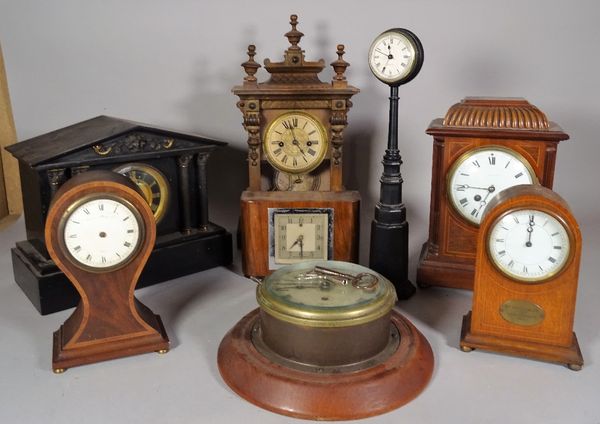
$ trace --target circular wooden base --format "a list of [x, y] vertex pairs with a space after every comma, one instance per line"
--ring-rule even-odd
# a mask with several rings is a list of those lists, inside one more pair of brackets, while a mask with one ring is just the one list
[[299, 418], [319, 420], [343, 420], [356, 419], [381, 414], [399, 407], [414, 399], [424, 388], [431, 378], [433, 367], [433, 355], [430, 345], [421, 333], [405, 318], [392, 310], [391, 322], [397, 329], [400, 336], [400, 342], [395, 352], [384, 361], [372, 367], [355, 372], [322, 373], [297, 370], [274, 363], [257, 351], [252, 342], [252, 331], [259, 317], [257, 308], [240, 320], [226, 335], [220, 345], [218, 353], [218, 364], [221, 375], [230, 388], [243, 398], [260, 407], [281, 414]]

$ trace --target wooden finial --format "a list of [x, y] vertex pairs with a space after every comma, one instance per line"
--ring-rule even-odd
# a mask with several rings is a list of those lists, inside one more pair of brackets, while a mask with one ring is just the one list
[[255, 45], [249, 45], [247, 53], [249, 59], [241, 65], [244, 69], [247, 75], [244, 79], [245, 83], [252, 84], [256, 83], [257, 79], [255, 76], [257, 70], [262, 66], [253, 59], [256, 54], [256, 49]]
[[346, 78], [344, 74], [346, 69], [346, 68], [351, 65], [342, 58], [345, 53], [344, 48], [346, 47], [342, 44], [337, 44], [337, 51], [338, 59], [331, 64], [336, 74], [333, 78], [333, 82], [334, 86], [345, 84]]
[[288, 39], [291, 45], [290, 50], [300, 50], [298, 44], [303, 36], [304, 34], [296, 29], [298, 22], [298, 17], [295, 13], [290, 16], [290, 23], [293, 29], [285, 34]]

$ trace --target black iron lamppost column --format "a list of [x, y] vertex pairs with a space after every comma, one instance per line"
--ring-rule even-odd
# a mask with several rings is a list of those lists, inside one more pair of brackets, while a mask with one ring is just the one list
[[388, 139], [387, 148], [382, 163], [384, 168], [381, 178], [380, 198], [375, 208], [375, 213], [371, 228], [370, 257], [369, 266], [389, 279], [394, 284], [399, 299], [406, 299], [413, 295], [416, 289], [408, 279], [408, 223], [406, 219], [406, 208], [402, 201], [402, 185], [403, 181], [400, 170], [402, 161], [398, 147], [398, 118], [399, 86], [390, 86], [390, 105]]

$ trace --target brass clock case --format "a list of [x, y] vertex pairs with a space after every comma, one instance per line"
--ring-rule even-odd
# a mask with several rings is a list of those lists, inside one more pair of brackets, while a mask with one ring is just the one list
[[[263, 142], [263, 152], [268, 162], [278, 170], [292, 174], [308, 173], [318, 167], [322, 162], [329, 148], [329, 143], [326, 131], [320, 121], [310, 114], [302, 111], [290, 111], [279, 116], [271, 122], [264, 133]], [[277, 131], [277, 127], [289, 125], [285, 122], [298, 121], [298, 117], [304, 119], [305, 123], [309, 123], [316, 133], [316, 137], [311, 133], [307, 133], [302, 127], [292, 126], [284, 131]], [[287, 159], [294, 161], [295, 165], [287, 165]], [[273, 151], [271, 143], [279, 142]], [[318, 149], [314, 149], [312, 143], [318, 143]], [[279, 159], [276, 151], [280, 151], [279, 155], [284, 159]], [[315, 152], [313, 156], [311, 152]]]
[[113, 171], [130, 178], [140, 189], [144, 198], [150, 207], [157, 223], [163, 218], [166, 212], [169, 201], [170, 194], [169, 185], [165, 176], [157, 169], [149, 165], [142, 163], [128, 163], [115, 168]]
[[479, 227], [481, 225], [468, 219], [455, 203], [452, 198], [452, 187], [451, 182], [455, 174], [462, 164], [466, 162], [476, 154], [486, 151], [501, 151], [516, 158], [527, 170], [532, 180], [532, 184], [539, 184], [537, 176], [529, 161], [518, 152], [503, 146], [495, 145], [489, 145], [487, 146], [475, 148], [464, 153], [455, 160], [449, 168], [446, 174], [446, 195], [449, 203], [452, 207], [452, 209], [462, 220], [475, 227]]

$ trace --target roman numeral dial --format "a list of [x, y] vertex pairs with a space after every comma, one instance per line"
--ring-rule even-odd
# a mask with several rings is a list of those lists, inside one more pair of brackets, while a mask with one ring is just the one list
[[306, 112], [295, 111], [285, 113], [277, 118], [270, 124], [265, 132], [263, 142], [263, 152], [268, 162], [278, 170], [294, 174], [306, 173], [315, 169], [324, 160], [328, 147], [328, 141], [324, 127], [316, 118]]
[[492, 225], [488, 238], [488, 253], [494, 264], [504, 273], [514, 279], [525, 282], [535, 282], [550, 278], [561, 270], [569, 258], [570, 240], [565, 227], [553, 216], [543, 211], [535, 210], [516, 210], [505, 215]]
[[65, 215], [62, 226], [63, 241], [70, 260], [77, 265], [100, 270], [117, 267], [127, 262], [137, 250], [143, 233], [137, 211], [126, 201], [111, 197], [98, 197], [84, 201], [68, 210]]
[[475, 225], [479, 225], [485, 210], [490, 201], [501, 191], [515, 185], [537, 183], [536, 175], [526, 159], [516, 152], [499, 146], [489, 146], [472, 150], [459, 157], [449, 169], [447, 181], [447, 192], [451, 204], [460, 217]]

